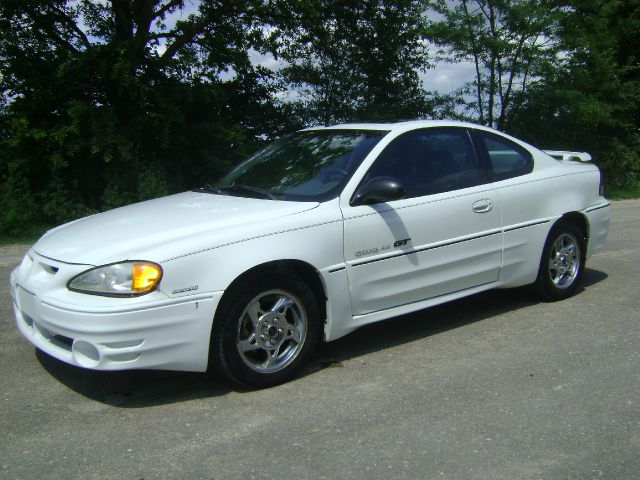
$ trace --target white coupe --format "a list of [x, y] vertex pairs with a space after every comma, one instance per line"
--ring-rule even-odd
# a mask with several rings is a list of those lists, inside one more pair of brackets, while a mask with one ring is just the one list
[[599, 171], [586, 153], [541, 150], [500, 132], [473, 124], [444, 121], [415, 121], [390, 124], [350, 124], [303, 130], [274, 142], [233, 168], [220, 181], [195, 190], [147, 201], [76, 220], [45, 233], [11, 274], [10, 285], [18, 329], [38, 348], [69, 364], [100, 370], [153, 369], [204, 371], [211, 366], [242, 385], [271, 386], [294, 376], [320, 339], [332, 341], [364, 325], [487, 290], [533, 284], [544, 298], [555, 301], [572, 295], [578, 289], [587, 258], [606, 243], [610, 214], [609, 202], [601, 195]]

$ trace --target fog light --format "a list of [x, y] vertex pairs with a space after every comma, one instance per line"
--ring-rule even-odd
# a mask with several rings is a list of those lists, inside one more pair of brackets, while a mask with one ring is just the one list
[[86, 368], [95, 368], [98, 364], [100, 360], [100, 353], [94, 345], [88, 342], [80, 340], [74, 340], [72, 347], [72, 353], [77, 363]]

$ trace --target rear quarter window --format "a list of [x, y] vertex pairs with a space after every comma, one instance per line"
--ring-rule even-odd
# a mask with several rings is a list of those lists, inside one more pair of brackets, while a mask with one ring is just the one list
[[486, 153], [491, 171], [493, 180], [497, 181], [524, 175], [530, 173], [533, 169], [533, 161], [532, 156], [527, 150], [515, 143], [503, 137], [482, 131], [476, 131], [475, 134], [479, 141], [481, 147]]

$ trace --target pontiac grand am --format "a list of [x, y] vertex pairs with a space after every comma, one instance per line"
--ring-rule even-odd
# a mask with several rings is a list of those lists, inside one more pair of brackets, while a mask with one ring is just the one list
[[309, 357], [317, 342], [336, 339], [364, 325], [491, 289], [531, 285], [546, 300], [562, 300], [578, 290], [587, 258], [606, 243], [610, 213], [609, 202], [601, 195], [600, 174], [587, 153], [540, 150], [506, 134], [473, 124], [444, 121], [414, 121], [391, 124], [350, 124], [302, 130], [269, 145], [236, 166], [216, 182], [197, 189], [104, 212], [57, 227], [38, 240], [11, 275], [10, 286], [18, 328], [32, 344], [56, 358], [74, 365], [100, 370], [153, 369], [204, 371], [211, 366], [240, 384], [269, 386], [291, 379]]

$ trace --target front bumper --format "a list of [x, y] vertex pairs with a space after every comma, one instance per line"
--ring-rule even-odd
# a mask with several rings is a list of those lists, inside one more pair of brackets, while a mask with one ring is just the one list
[[174, 299], [162, 298], [134, 306], [122, 298], [120, 308], [111, 301], [105, 306], [90, 305], [85, 307], [63, 303], [58, 304], [48, 295], [42, 295], [36, 290], [20, 284], [19, 267], [11, 273], [10, 288], [17, 325], [22, 334], [33, 344], [53, 357], [73, 365], [100, 370], [151, 369], [202, 371], [207, 369], [210, 334], [215, 310], [223, 292], [218, 292]]

